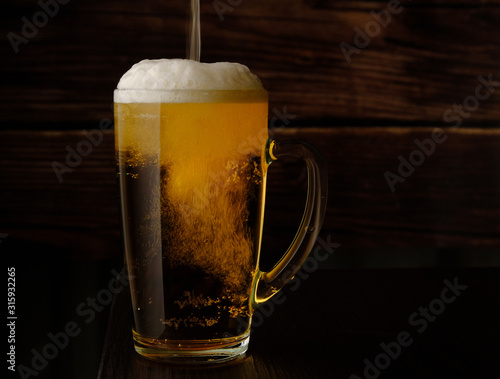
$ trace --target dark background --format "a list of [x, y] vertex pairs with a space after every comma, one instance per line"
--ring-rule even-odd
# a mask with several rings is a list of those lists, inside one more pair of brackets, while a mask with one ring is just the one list
[[[201, 1], [202, 62], [235, 61], [248, 65], [270, 93], [270, 118], [288, 114], [274, 124], [276, 139], [300, 138], [311, 142], [321, 151], [329, 166], [329, 203], [321, 237], [342, 245], [323, 265], [323, 269], [399, 267], [500, 266], [500, 129], [500, 91], [492, 91], [487, 99], [470, 104], [482, 77], [500, 81], [500, 1], [454, 1], [424, 0], [402, 1], [399, 13], [387, 15], [388, 2], [316, 0]], [[112, 92], [122, 74], [133, 64], [145, 58], [185, 58], [186, 20], [188, 1], [93, 1], [71, 0], [63, 4], [53, 1], [5, 0], [0, 13], [1, 44], [0, 81], [0, 252], [8, 267], [16, 267], [18, 325], [17, 362], [29, 366], [33, 349], [40, 351], [49, 342], [47, 334], [60, 332], [68, 322], [76, 322], [82, 329], [36, 378], [90, 378], [97, 374], [109, 307], [105, 306], [89, 324], [77, 311], [79, 305], [106, 288], [114, 272], [123, 268], [112, 132], [103, 133], [103, 141], [60, 182], [53, 171], [52, 162], [65, 162], [68, 146], [75, 148], [85, 137], [83, 130], [97, 130], [112, 119]], [[298, 225], [305, 191], [303, 168], [294, 161], [273, 164], [270, 168], [262, 267], [267, 268], [282, 254]], [[407, 159], [417, 147], [414, 141], [428, 139], [441, 127], [448, 138], [392, 192], [383, 174], [389, 171], [398, 175], [399, 155]], [[475, 109], [451, 121], [444, 113], [465, 101]], [[356, 46], [360, 49], [347, 60], [339, 46], [343, 43]], [[362, 49], [359, 30], [373, 35]], [[386, 26], [376, 26], [374, 12], [386, 19]], [[44, 16], [42, 4], [50, 4], [52, 15]], [[16, 51], [11, 38], [25, 38]], [[26, 28], [26, 21], [39, 24], [34, 31]]]

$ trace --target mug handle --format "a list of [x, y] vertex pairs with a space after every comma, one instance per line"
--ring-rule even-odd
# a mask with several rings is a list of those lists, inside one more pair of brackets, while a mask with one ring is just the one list
[[291, 156], [298, 158], [304, 161], [307, 167], [308, 181], [307, 199], [303, 216], [298, 230], [291, 244], [285, 253], [275, 266], [268, 272], [263, 272], [258, 269], [254, 280], [252, 305], [254, 309], [260, 304], [268, 300], [293, 278], [308, 256], [313, 247], [321, 227], [326, 209], [327, 193], [327, 165], [317, 150], [307, 143], [300, 141], [287, 141], [278, 143], [272, 139], [268, 139], [265, 150], [266, 163], [269, 165], [282, 157]]

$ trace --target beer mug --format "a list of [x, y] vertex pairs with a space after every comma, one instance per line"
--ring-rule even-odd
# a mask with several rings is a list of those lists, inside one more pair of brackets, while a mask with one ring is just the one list
[[[224, 362], [242, 355], [248, 347], [252, 314], [256, 307], [273, 296], [292, 278], [307, 257], [317, 237], [325, 211], [327, 186], [326, 166], [316, 151], [304, 142], [277, 142], [269, 138], [267, 128], [268, 96], [259, 81], [244, 65], [224, 63], [207, 64], [187, 60], [141, 61], [123, 76], [114, 94], [115, 108], [115, 142], [120, 188], [125, 257], [129, 276], [133, 313], [133, 338], [136, 351], [146, 358], [172, 363], [197, 364]], [[304, 214], [297, 234], [280, 261], [268, 272], [262, 272], [259, 267], [267, 172], [269, 164], [286, 156], [294, 156], [305, 161], [308, 174], [308, 192]]]

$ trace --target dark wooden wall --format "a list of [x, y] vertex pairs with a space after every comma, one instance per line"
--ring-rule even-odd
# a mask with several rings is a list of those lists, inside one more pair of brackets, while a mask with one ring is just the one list
[[[372, 37], [366, 47], [351, 55], [348, 63], [339, 45], [343, 42], [355, 47], [356, 28], [377, 32], [371, 12], [386, 12], [390, 1], [282, 0], [202, 0], [202, 60], [209, 62], [226, 60], [245, 63], [261, 78], [271, 95], [271, 109], [285, 107], [298, 116], [293, 123], [304, 125], [443, 125], [443, 111], [474, 93], [478, 75], [497, 77], [500, 57], [500, 1], [472, 1], [404, 0], [385, 27]], [[76, 123], [93, 123], [111, 114], [112, 93], [121, 75], [134, 63], [144, 58], [185, 57], [185, 25], [188, 0], [166, 1], [124, 1], [68, 0], [26, 43], [20, 43], [16, 54], [6, 35], [12, 32], [22, 37], [23, 17], [31, 21], [41, 9], [36, 0], [5, 0], [0, 17], [2, 37], [0, 110], [4, 127], [11, 128], [19, 124], [37, 128], [67, 128]], [[482, 103], [479, 110], [464, 122], [472, 126], [495, 126], [500, 116], [500, 97], [496, 96]], [[220, 16], [213, 4], [228, 4], [228, 8]]]
[[[500, 1], [442, 0], [378, 1], [288, 0], [202, 0], [202, 61], [236, 61], [246, 64], [259, 76], [270, 93], [270, 117], [287, 113], [275, 135], [281, 138], [302, 138], [316, 144], [328, 161], [330, 177], [329, 205], [322, 237], [331, 236], [345, 247], [500, 247], [500, 63]], [[0, 82], [0, 232], [28, 243], [41, 243], [66, 249], [80, 255], [120, 255], [112, 134], [106, 134], [103, 142], [59, 183], [50, 164], [55, 161], [64, 162], [67, 146], [75, 147], [84, 137], [82, 130], [98, 129], [100, 124], [112, 118], [112, 92], [121, 75], [134, 63], [144, 58], [185, 57], [186, 1], [63, 0], [45, 21], [40, 4], [33, 0], [5, 0], [0, 16], [1, 42]], [[297, 196], [292, 190], [303, 179], [294, 162], [276, 165], [270, 173], [267, 234], [285, 239], [296, 224]], [[440, 127], [446, 137], [411, 175], [390, 188], [384, 173], [398, 174], [399, 155], [406, 159], [418, 148], [414, 141], [429, 139]], [[26, 20], [42, 25], [35, 31], [22, 28]], [[16, 48], [8, 38], [25, 38]], [[376, 24], [374, 13], [378, 14], [385, 25]], [[359, 30], [372, 35], [363, 40]], [[346, 57], [341, 47], [353, 52]]]

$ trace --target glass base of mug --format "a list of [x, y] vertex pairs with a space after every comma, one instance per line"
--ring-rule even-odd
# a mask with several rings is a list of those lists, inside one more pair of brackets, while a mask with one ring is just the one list
[[241, 336], [208, 340], [164, 340], [145, 338], [133, 331], [134, 343], [135, 350], [142, 356], [153, 361], [175, 364], [186, 365], [209, 365], [229, 362], [243, 356], [247, 350], [250, 337], [249, 332]]

